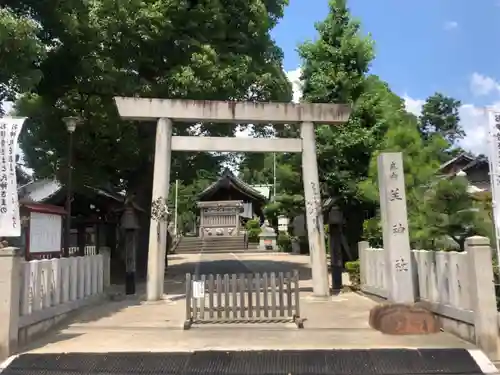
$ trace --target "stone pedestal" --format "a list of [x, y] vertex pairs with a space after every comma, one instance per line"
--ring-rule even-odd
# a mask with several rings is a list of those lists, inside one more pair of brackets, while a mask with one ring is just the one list
[[418, 335], [436, 333], [440, 331], [439, 322], [433, 313], [417, 304], [407, 304], [390, 303], [378, 305], [370, 310], [369, 323], [371, 327], [385, 334], [398, 335]]
[[17, 349], [18, 340], [19, 318], [20, 311], [19, 311], [21, 287], [21, 275], [22, 259], [21, 254], [18, 248], [8, 247], [0, 249], [0, 319], [2, 323], [0, 326], [0, 362], [14, 353]]
[[274, 233], [262, 233], [260, 234], [259, 235], [259, 249], [262, 250], [267, 250], [272, 251], [277, 250], [277, 240], [276, 242], [277, 235]]

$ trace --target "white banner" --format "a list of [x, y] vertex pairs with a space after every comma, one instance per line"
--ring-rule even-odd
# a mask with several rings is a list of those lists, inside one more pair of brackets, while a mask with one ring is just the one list
[[19, 135], [26, 118], [12, 117], [0, 118], [0, 237], [17, 237], [21, 235], [21, 230], [17, 189], [16, 166], [16, 159], [17, 143]]

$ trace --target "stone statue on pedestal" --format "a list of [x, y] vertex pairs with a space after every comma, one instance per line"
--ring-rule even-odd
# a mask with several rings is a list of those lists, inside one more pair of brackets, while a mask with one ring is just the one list
[[261, 232], [259, 235], [259, 249], [262, 250], [275, 250], [277, 249], [277, 245], [276, 240], [277, 236], [274, 229], [270, 226], [268, 220], [265, 220], [262, 226], [261, 227]]

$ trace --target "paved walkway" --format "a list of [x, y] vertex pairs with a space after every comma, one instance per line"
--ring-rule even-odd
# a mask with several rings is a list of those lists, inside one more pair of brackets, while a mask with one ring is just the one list
[[[150, 303], [142, 301], [144, 286], [139, 286], [139, 297], [115, 301], [80, 311], [69, 324], [33, 343], [26, 350], [34, 352], [70, 352], [167, 351], [281, 349], [386, 348], [474, 348], [471, 344], [444, 332], [427, 336], [388, 336], [371, 329], [368, 325], [369, 310], [376, 304], [373, 300], [355, 293], [346, 293], [321, 301], [314, 299], [311, 293], [309, 257], [295, 255], [241, 254], [208, 254], [204, 255], [171, 255], [165, 289], [164, 301]], [[211, 325], [195, 326], [189, 331], [182, 330], [185, 313], [184, 282], [185, 272], [210, 273], [271, 272], [289, 271], [298, 268], [301, 276], [301, 314], [305, 319], [305, 329], [299, 330], [292, 324], [263, 324]]]

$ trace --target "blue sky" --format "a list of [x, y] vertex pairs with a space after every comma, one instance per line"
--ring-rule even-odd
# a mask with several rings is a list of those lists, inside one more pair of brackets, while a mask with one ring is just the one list
[[[376, 44], [376, 57], [370, 71], [389, 83], [393, 91], [405, 98], [409, 110], [418, 113], [423, 99], [438, 91], [462, 101], [462, 123], [468, 134], [462, 145], [475, 152], [484, 152], [486, 131], [483, 114], [480, 107], [492, 105], [500, 109], [500, 48], [496, 48], [500, 40], [500, 0], [422, 0], [418, 1], [398, 0], [349, 0], [349, 6], [353, 15], [362, 22], [363, 33], [370, 33]], [[300, 62], [296, 49], [300, 42], [317, 37], [314, 22], [324, 20], [328, 11], [328, 0], [291, 0], [283, 19], [272, 33], [285, 55], [284, 67], [292, 80], [296, 79]]]

